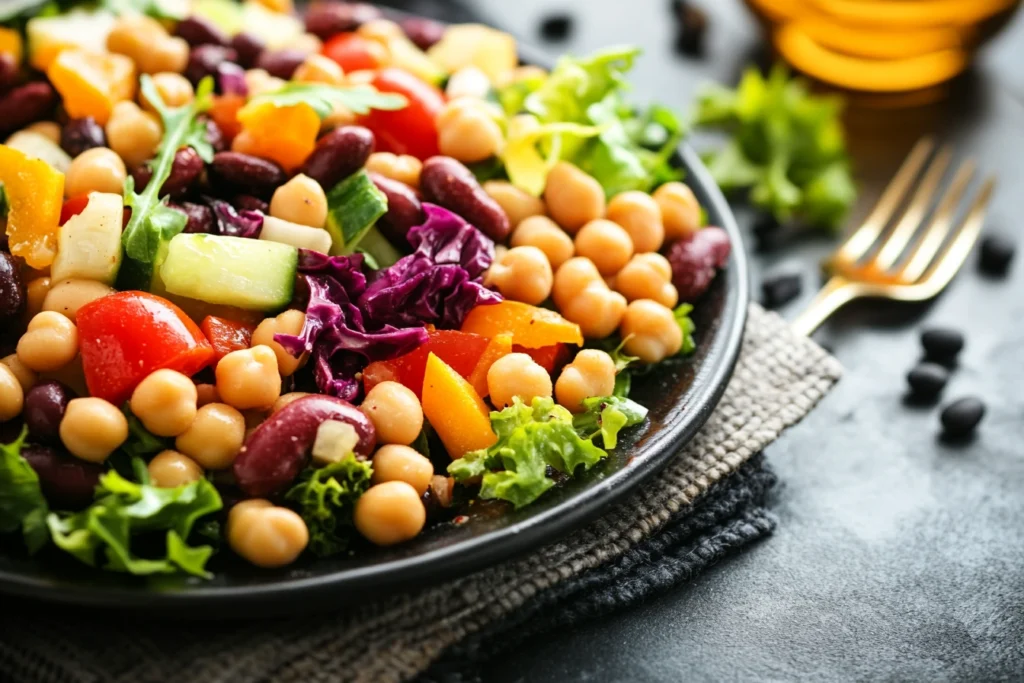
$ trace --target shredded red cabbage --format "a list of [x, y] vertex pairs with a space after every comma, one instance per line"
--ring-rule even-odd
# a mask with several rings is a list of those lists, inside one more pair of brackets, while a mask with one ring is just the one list
[[219, 235], [249, 238], [258, 238], [262, 228], [264, 217], [261, 212], [249, 210], [237, 210], [227, 201], [204, 196], [203, 201], [212, 209], [215, 221], [214, 232]]

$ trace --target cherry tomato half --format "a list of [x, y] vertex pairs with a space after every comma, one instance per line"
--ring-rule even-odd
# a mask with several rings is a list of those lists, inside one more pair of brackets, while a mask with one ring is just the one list
[[213, 348], [215, 356], [215, 362], [220, 360], [224, 356], [233, 351], [250, 348], [252, 335], [255, 329], [255, 325], [210, 315], [204, 318], [200, 326], [202, 331]]
[[399, 154], [408, 154], [423, 160], [439, 154], [438, 135], [435, 119], [446, 103], [440, 90], [406, 71], [395, 67], [382, 69], [371, 83], [378, 91], [401, 94], [409, 102], [405, 108], [394, 111], [374, 110], [360, 119], [360, 123], [370, 129], [375, 134], [377, 150]]
[[362, 70], [370, 70], [378, 68], [387, 58], [387, 49], [378, 42], [367, 38], [356, 33], [341, 33], [331, 38], [323, 45], [322, 53], [340, 65], [345, 73]]
[[488, 344], [488, 339], [479, 335], [451, 330], [436, 330], [430, 332], [427, 342], [408, 353], [389, 360], [372, 362], [363, 372], [364, 387], [367, 392], [382, 381], [394, 381], [402, 384], [421, 396], [428, 355], [432, 352], [463, 377], [468, 377], [472, 372]]

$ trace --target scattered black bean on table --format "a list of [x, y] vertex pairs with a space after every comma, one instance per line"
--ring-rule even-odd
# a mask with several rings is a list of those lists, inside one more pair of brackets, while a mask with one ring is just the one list
[[802, 290], [802, 277], [800, 273], [784, 272], [767, 276], [762, 283], [762, 302], [765, 307], [770, 309], [779, 308], [799, 296]]
[[979, 266], [984, 273], [991, 275], [1004, 275], [1007, 271], [1015, 253], [1015, 245], [1013, 241], [1003, 235], [988, 235], [981, 242], [980, 249]]
[[964, 347], [964, 335], [958, 331], [950, 328], [936, 327], [925, 329], [921, 334], [921, 342], [927, 359], [938, 363], [949, 364], [955, 362], [957, 356]]
[[985, 405], [978, 397], [965, 397], [952, 402], [943, 409], [940, 417], [945, 435], [953, 437], [964, 437], [972, 434], [985, 414]]
[[543, 17], [540, 23], [539, 31], [542, 38], [549, 41], [561, 41], [567, 39], [572, 32], [574, 23], [573, 18], [569, 13], [556, 13]]
[[913, 395], [918, 398], [927, 399], [935, 399], [946, 385], [949, 379], [949, 370], [940, 364], [929, 362], [924, 362], [914, 367], [907, 375], [907, 380]]

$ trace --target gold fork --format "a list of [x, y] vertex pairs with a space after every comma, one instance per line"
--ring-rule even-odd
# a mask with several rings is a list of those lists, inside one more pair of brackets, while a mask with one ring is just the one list
[[[943, 197], [943, 181], [954, 157], [951, 147], [945, 146], [933, 156], [934, 144], [930, 139], [922, 139], [915, 146], [867, 219], [825, 263], [831, 277], [805, 310], [791, 323], [798, 332], [809, 336], [835, 311], [854, 299], [870, 297], [904, 301], [924, 301], [935, 297], [949, 283], [966, 259], [978, 237], [995, 187], [995, 179], [990, 176], [985, 180], [963, 218], [956, 223], [958, 209], [965, 199], [975, 173], [975, 164], [969, 160], [961, 164]], [[913, 191], [905, 210], [899, 213]]]

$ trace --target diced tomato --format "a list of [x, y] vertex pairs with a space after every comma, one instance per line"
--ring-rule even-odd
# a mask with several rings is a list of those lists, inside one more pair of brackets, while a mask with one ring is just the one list
[[215, 363], [231, 352], [249, 348], [255, 326], [250, 324], [210, 315], [204, 318], [200, 326], [203, 333], [214, 349]]
[[562, 367], [569, 361], [570, 356], [569, 347], [565, 344], [559, 343], [553, 345], [537, 348], [528, 348], [517, 344], [513, 346], [513, 352], [520, 353], [524, 353], [530, 356], [535, 362], [543, 367], [551, 374]]
[[[64, 225], [69, 219], [83, 212], [89, 201], [89, 196], [86, 194], [67, 199], [62, 206], [60, 217], [60, 225]], [[131, 211], [131, 207], [125, 207], [123, 211], [122, 227], [127, 224], [130, 219]]]
[[88, 303], [79, 310], [76, 319], [79, 334], [81, 359], [89, 393], [119, 406], [128, 399], [140, 381], [157, 369], [173, 369], [190, 376], [209, 365], [214, 359], [214, 350], [197, 325], [177, 307], [165, 299], [146, 292], [125, 290]]
[[358, 34], [349, 32], [336, 35], [323, 44], [322, 53], [340, 65], [344, 72], [349, 73], [355, 71], [378, 69], [387, 59], [387, 49], [380, 43]]
[[446, 103], [440, 90], [406, 71], [395, 67], [382, 69], [371, 83], [378, 91], [401, 94], [409, 102], [405, 108], [394, 111], [374, 110], [360, 118], [360, 122], [374, 133], [377, 151], [411, 155], [423, 160], [439, 154], [438, 135], [435, 119]]
[[437, 330], [429, 333], [428, 341], [407, 354], [390, 360], [371, 363], [363, 372], [364, 387], [367, 392], [382, 381], [394, 381], [403, 384], [421, 397], [427, 359], [430, 353], [435, 354], [464, 378], [469, 378], [488, 344], [488, 339], [478, 335], [450, 330]]
[[238, 112], [246, 103], [247, 99], [244, 95], [230, 94], [225, 94], [218, 96], [214, 96], [212, 104], [207, 113], [224, 135], [227, 142], [231, 141], [240, 133], [242, 126], [238, 119]]

